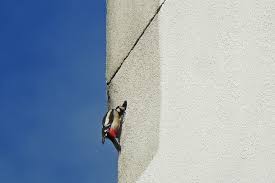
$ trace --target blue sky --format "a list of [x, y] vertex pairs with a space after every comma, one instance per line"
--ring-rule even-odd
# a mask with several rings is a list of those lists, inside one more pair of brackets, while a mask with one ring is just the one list
[[106, 108], [105, 81], [105, 0], [49, 0], [45, 1], [39, 0], [2, 0], [0, 4], [0, 182], [7, 183], [96, 183], [111, 183], [117, 181], [117, 153], [109, 141], [103, 146], [101, 142], [101, 119], [105, 112]]

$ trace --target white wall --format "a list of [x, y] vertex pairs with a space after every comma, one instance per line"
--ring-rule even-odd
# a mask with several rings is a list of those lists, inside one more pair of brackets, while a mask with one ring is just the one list
[[159, 5], [159, 0], [107, 0], [107, 61], [106, 78], [109, 82], [112, 76], [123, 61], [127, 56], [131, 49], [134, 45], [136, 41], [142, 33], [148, 23], [150, 18], [154, 16], [155, 12]]
[[[160, 87], [160, 68], [159, 47], [158, 24], [155, 18], [143, 35], [142, 32], [149, 23], [151, 18], [154, 16], [159, 4], [157, 0], [144, 0], [140, 1], [132, 0], [126, 2], [121, 0], [116, 2], [108, 0], [108, 21], [107, 42], [108, 50], [112, 51], [111, 56], [107, 57], [107, 81], [113, 78], [107, 88], [110, 96], [109, 107], [114, 107], [121, 104], [124, 100], [128, 101], [127, 115], [126, 115], [121, 138], [122, 149], [118, 164], [119, 182], [135, 182], [143, 173], [153, 158], [157, 151], [159, 143], [159, 127], [161, 108], [160, 104], [161, 100]], [[114, 56], [114, 50], [124, 50], [118, 53], [125, 56], [129, 55], [123, 62], [123, 56]], [[128, 31], [136, 32], [129, 41], [127, 38]], [[127, 16], [131, 10], [135, 8], [138, 13], [131, 16]], [[116, 75], [114, 76], [115, 70], [123, 63]], [[123, 7], [120, 3], [128, 5], [129, 9]], [[113, 25], [112, 20], [118, 22], [118, 25]], [[141, 21], [134, 21], [142, 17]], [[137, 39], [139, 39], [138, 43], [134, 46]], [[125, 46], [125, 42], [130, 46]], [[123, 21], [128, 18], [131, 20]], [[128, 30], [124, 27], [130, 27]], [[120, 22], [120, 17], [123, 17]]]
[[275, 182], [275, 50], [275, 1], [260, 0], [232, 1], [226, 1], [166, 0], [160, 11], [151, 23], [138, 43], [125, 61], [109, 86], [111, 107], [119, 104], [126, 98], [130, 104], [125, 121], [122, 138], [122, 152], [119, 159], [119, 182], [139, 182], [143, 183], [152, 182], [247, 182]]

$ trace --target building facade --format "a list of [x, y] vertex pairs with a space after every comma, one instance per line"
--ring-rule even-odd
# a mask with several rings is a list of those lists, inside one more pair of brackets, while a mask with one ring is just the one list
[[275, 5], [275, 1], [267, 0], [249, 0], [244, 1], [230, 0], [213, 0], [209, 1], [185, 0], [107, 0], [107, 64], [106, 77], [109, 101], [109, 106], [113, 107], [120, 104], [125, 100], [129, 101], [121, 138], [122, 150], [119, 156], [118, 169], [119, 173], [118, 182], [123, 183], [131, 183], [135, 182], [144, 183], [220, 182], [264, 183], [275, 182]]

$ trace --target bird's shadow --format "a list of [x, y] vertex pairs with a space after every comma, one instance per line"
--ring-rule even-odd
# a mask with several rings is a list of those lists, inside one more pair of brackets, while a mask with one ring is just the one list
[[119, 145], [120, 144], [121, 136], [123, 130], [123, 126], [126, 113], [126, 110], [125, 113], [123, 115], [121, 120], [122, 122], [118, 132], [117, 138], [118, 140]]

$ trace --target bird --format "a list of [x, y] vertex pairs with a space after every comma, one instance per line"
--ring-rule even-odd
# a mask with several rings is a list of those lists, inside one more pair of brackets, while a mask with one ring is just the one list
[[106, 143], [105, 142], [105, 138], [108, 138], [113, 144], [118, 152], [122, 151], [121, 150], [121, 147], [119, 141], [119, 137], [120, 135], [123, 118], [127, 107], [127, 101], [126, 102], [125, 100], [121, 106], [117, 106], [115, 109], [111, 109], [107, 112], [103, 118], [102, 123], [102, 144]]

